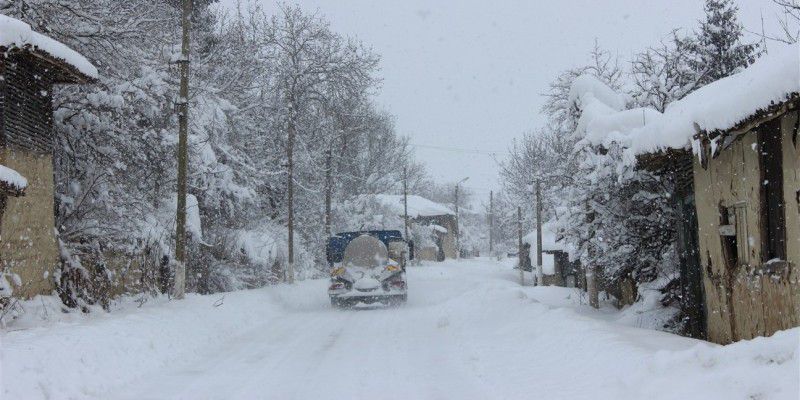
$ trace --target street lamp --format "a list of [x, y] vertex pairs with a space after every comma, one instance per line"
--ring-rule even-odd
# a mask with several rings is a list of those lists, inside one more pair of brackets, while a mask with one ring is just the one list
[[463, 183], [469, 179], [469, 177], [465, 177], [465, 178], [459, 181], [455, 185], [455, 207], [456, 227], [455, 225], [456, 230], [455, 235], [456, 233], [456, 258], [459, 259], [460, 257], [460, 240], [459, 217], [459, 185]]

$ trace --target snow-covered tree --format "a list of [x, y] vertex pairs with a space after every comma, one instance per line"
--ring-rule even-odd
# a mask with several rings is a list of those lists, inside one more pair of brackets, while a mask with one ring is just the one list
[[[195, 1], [193, 15], [189, 149], [189, 195], [198, 202], [189, 213], [197, 218], [190, 229], [188, 289], [200, 291], [226, 290], [275, 281], [286, 262], [287, 122], [292, 115], [296, 133], [295, 151], [296, 215], [298, 229], [297, 257], [300, 276], [314, 274], [313, 266], [324, 256], [322, 243], [326, 149], [333, 149], [334, 204], [363, 191], [399, 191], [403, 166], [408, 167], [413, 191], [425, 177], [424, 167], [414, 162], [406, 140], [395, 132], [391, 115], [371, 104], [378, 81], [374, 74], [378, 58], [355, 39], [344, 38], [331, 30], [322, 17], [285, 5], [273, 19], [254, 2], [226, 15], [209, 6], [214, 1]], [[174, 107], [178, 85], [179, 2], [150, 0], [73, 2], [57, 0], [26, 0], [0, 3], [0, 12], [19, 18], [86, 55], [101, 70], [98, 84], [58, 89], [54, 97], [57, 148], [55, 154], [56, 218], [68, 275], [85, 279], [99, 278], [129, 282], [123, 291], [167, 290], [174, 232], [177, 125]], [[286, 56], [287, 32], [296, 32], [304, 22], [309, 29], [298, 62]], [[127, 267], [119, 268], [120, 260], [131, 260]], [[71, 296], [80, 291], [70, 283]], [[83, 292], [89, 302], [97, 296]]]
[[701, 86], [702, 75], [696, 74], [689, 63], [692, 53], [685, 44], [685, 40], [679, 38], [674, 31], [672, 38], [666, 42], [662, 42], [659, 46], [650, 48], [636, 55], [631, 63], [630, 74], [633, 87], [631, 95], [635, 103], [640, 106], [653, 108], [664, 113], [668, 104], [684, 97], [689, 93]]
[[689, 65], [698, 77], [700, 84], [704, 85], [733, 74], [753, 63], [758, 55], [759, 48], [758, 43], [743, 43], [743, 27], [737, 18], [738, 8], [732, 0], [706, 0], [704, 8], [706, 18], [700, 22], [700, 26], [693, 36], [679, 40], [679, 46], [685, 46], [691, 55], [688, 61]]

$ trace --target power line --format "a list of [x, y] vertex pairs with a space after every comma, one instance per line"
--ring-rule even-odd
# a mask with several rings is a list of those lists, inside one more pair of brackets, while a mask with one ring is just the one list
[[432, 145], [422, 144], [418, 144], [410, 143], [409, 145], [413, 147], [432, 149], [436, 150], [447, 151], [465, 154], [478, 154], [491, 156], [504, 155], [510, 154], [504, 151], [497, 152], [493, 152], [475, 149], [471, 149], [452, 147]]

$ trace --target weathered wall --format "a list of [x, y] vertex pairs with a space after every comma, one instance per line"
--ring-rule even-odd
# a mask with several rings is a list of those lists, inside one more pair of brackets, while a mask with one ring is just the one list
[[[708, 168], [704, 169], [696, 157], [694, 164], [694, 178], [698, 218], [699, 250], [705, 290], [708, 339], [713, 342], [724, 343], [771, 334], [778, 330], [798, 325], [798, 313], [800, 302], [797, 267], [800, 262], [800, 209], [795, 198], [798, 187], [798, 152], [792, 140], [796, 111], [783, 117], [781, 121], [784, 150], [784, 192], [787, 198], [786, 207], [788, 263], [777, 268], [768, 268], [762, 264], [761, 250], [760, 191], [761, 175], [757, 143], [758, 135], [754, 132], [749, 132], [708, 162]], [[726, 267], [719, 227], [721, 223], [720, 206], [730, 206], [741, 202], [745, 208], [748, 243], [738, 243], [748, 247], [749, 264]]]
[[784, 171], [784, 194], [786, 209], [786, 241], [787, 259], [790, 263], [791, 272], [790, 281], [791, 287], [787, 288], [794, 296], [790, 300], [793, 310], [790, 326], [800, 325], [800, 132], [796, 131], [800, 123], [800, 111], [795, 111], [782, 119], [781, 124], [783, 135], [784, 151], [783, 155]]
[[26, 298], [38, 294], [50, 294], [54, 288], [53, 274], [58, 262], [58, 248], [54, 232], [54, 190], [52, 157], [53, 143], [51, 92], [52, 86], [50, 74], [43, 74], [40, 66], [35, 65], [32, 58], [19, 53], [2, 59], [3, 67], [2, 96], [0, 120], [0, 163], [14, 169], [28, 179], [28, 186], [25, 197], [9, 197], [0, 222], [0, 267], [5, 271], [18, 274], [23, 286], [14, 290], [15, 295]]
[[452, 259], [456, 258], [456, 239], [457, 225], [455, 216], [451, 215], [440, 215], [436, 216], [422, 216], [415, 218], [414, 222], [427, 225], [434, 224], [441, 226], [447, 229], [447, 233], [437, 233], [437, 234], [441, 240], [441, 245], [445, 258]]
[[432, 246], [428, 246], [415, 249], [415, 258], [420, 261], [437, 261], [437, 251], [436, 247]]
[[53, 274], [59, 259], [58, 248], [54, 232], [54, 204], [52, 155], [42, 154], [5, 148], [0, 151], [0, 163], [14, 169], [28, 179], [28, 186], [24, 197], [9, 197], [0, 224], [0, 265], [4, 271], [19, 275], [23, 283], [22, 288], [15, 288], [15, 295], [27, 298], [39, 294], [50, 294], [54, 288]]

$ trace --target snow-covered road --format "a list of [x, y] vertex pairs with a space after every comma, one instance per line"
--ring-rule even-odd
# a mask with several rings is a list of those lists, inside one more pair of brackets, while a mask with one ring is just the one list
[[798, 329], [779, 333], [774, 337], [723, 347], [655, 331], [624, 326], [613, 322], [613, 310], [593, 311], [580, 304], [578, 293], [566, 288], [521, 288], [516, 281], [516, 273], [501, 263], [484, 259], [409, 267], [409, 303], [402, 308], [340, 311], [329, 308], [325, 280], [304, 281], [292, 286], [281, 286], [216, 296], [191, 296], [186, 300], [123, 311], [100, 318], [6, 333], [2, 335], [2, 391], [8, 399], [63, 398], [117, 399], [632, 399], [798, 399]]

